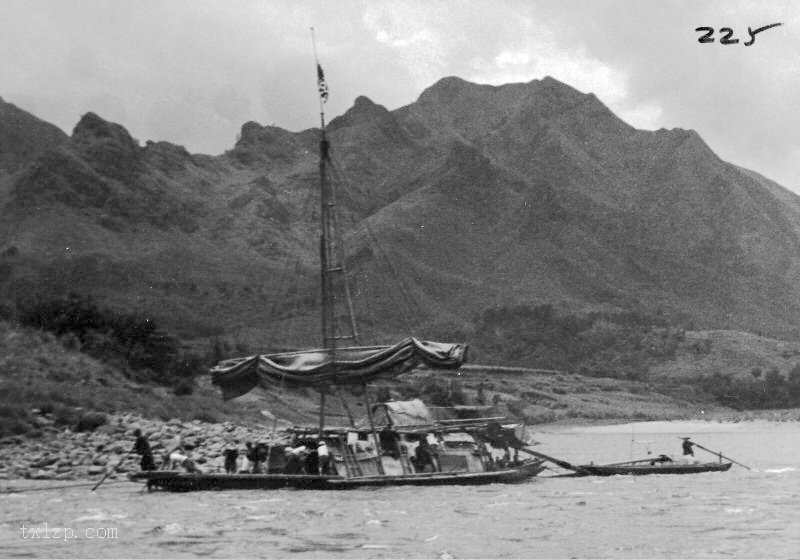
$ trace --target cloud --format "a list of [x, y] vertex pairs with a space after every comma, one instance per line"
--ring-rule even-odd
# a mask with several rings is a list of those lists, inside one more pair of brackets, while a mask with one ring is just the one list
[[513, 82], [524, 82], [549, 76], [557, 79], [587, 93], [594, 93], [609, 103], [615, 103], [627, 97], [627, 75], [587, 55], [582, 49], [572, 52], [561, 51], [553, 45], [544, 45], [540, 43], [531, 45], [520, 50], [504, 50], [488, 61], [480, 56], [472, 62], [474, 71], [469, 78], [473, 81], [495, 85]]
[[362, 21], [364, 26], [379, 44], [387, 46], [400, 60], [412, 77], [415, 88], [420, 89], [427, 87], [442, 77], [447, 71], [447, 64], [450, 48], [437, 23], [440, 12], [440, 8], [424, 9], [422, 5], [410, 2], [393, 4], [383, 3], [368, 4], [363, 12]]
[[[571, 0], [563, 3], [546, 0], [353, 1], [321, 2], [310, 0], [169, 0], [74, 0], [3, 0], [0, 4], [0, 51], [10, 53], [0, 58], [1, 96], [69, 132], [84, 112], [94, 111], [127, 127], [136, 138], [178, 142], [191, 150], [217, 154], [231, 147], [242, 123], [250, 120], [296, 130], [318, 125], [318, 106], [310, 28], [315, 27], [319, 60], [325, 69], [331, 95], [325, 108], [329, 118], [344, 113], [361, 94], [392, 110], [414, 101], [423, 90], [447, 75], [495, 85], [528, 81], [549, 75], [584, 92], [592, 92], [631, 125], [646, 129], [682, 127], [696, 129], [721, 157], [760, 172], [800, 192], [800, 134], [800, 91], [799, 4], [790, 1], [684, 0], [657, 3], [632, 0]], [[753, 47], [698, 44], [696, 26], [731, 27], [738, 38], [747, 38], [747, 29], [777, 22], [784, 25], [759, 34]]]
[[[603, 2], [563, 3], [564, 9], [550, 8], [542, 15], [552, 32], [558, 36], [560, 48], [584, 48], [593, 56], [608, 63], [627, 77], [625, 98], [615, 101], [598, 96], [623, 118], [639, 118], [653, 126], [694, 128], [723, 159], [754, 169], [800, 192], [800, 167], [792, 155], [800, 146], [800, 137], [796, 134], [800, 121], [800, 114], [794, 109], [800, 101], [800, 73], [790, 70], [800, 68], [797, 31], [800, 26], [800, 6], [791, 2], [724, 1], [651, 3], [610, 0]], [[759, 35], [751, 47], [741, 44], [750, 37], [746, 30], [777, 22], [785, 24]], [[714, 29], [715, 43], [700, 45], [695, 28], [708, 25]], [[721, 27], [730, 27], [741, 43], [723, 46], [719, 41]], [[582, 18], [573, 17], [578, 10]]]

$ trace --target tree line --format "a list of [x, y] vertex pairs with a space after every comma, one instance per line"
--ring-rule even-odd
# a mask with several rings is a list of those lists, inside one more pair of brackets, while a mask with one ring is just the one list
[[[658, 362], [674, 358], [681, 342], [685, 341], [685, 329], [673, 324], [665, 317], [638, 311], [594, 312], [580, 315], [560, 312], [552, 305], [518, 306], [487, 309], [476, 322], [473, 346], [479, 360], [514, 365], [571, 371], [585, 375], [620, 378], [658, 383], [649, 377], [649, 369]], [[716, 373], [697, 380], [696, 387], [722, 405], [740, 409], [786, 408], [800, 406], [800, 363], [783, 376], [776, 367], [763, 372], [754, 367], [750, 376]], [[695, 342], [693, 350], [698, 353], [709, 353], [711, 340]], [[664, 389], [669, 389], [669, 382], [665, 381]]]
[[579, 315], [559, 312], [553, 305], [546, 304], [537, 306], [520, 305], [509, 307], [498, 307], [487, 310], [478, 317], [472, 345], [477, 359], [510, 365], [572, 371], [586, 375], [642, 380], [646, 378], [650, 366], [657, 361], [672, 358], [685, 336], [685, 329], [669, 325], [664, 317], [638, 311], [594, 312]]
[[204, 370], [205, 357], [182, 350], [179, 340], [159, 328], [151, 317], [100, 306], [89, 296], [72, 293], [65, 296], [47, 300], [23, 303], [18, 306], [17, 319], [22, 325], [47, 331], [59, 336], [65, 346], [74, 350], [79, 350], [99, 360], [116, 366], [129, 377], [137, 381], [154, 382], [174, 388], [177, 394], [187, 394], [192, 392], [194, 375]]

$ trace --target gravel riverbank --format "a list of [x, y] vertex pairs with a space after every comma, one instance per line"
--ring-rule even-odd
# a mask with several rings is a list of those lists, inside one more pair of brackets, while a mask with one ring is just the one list
[[178, 439], [195, 463], [206, 472], [222, 471], [224, 449], [236, 444], [243, 452], [246, 442], [269, 442], [270, 428], [249, 428], [228, 422], [220, 423], [174, 420], [162, 421], [147, 419], [132, 414], [108, 415], [105, 423], [90, 431], [77, 431], [57, 426], [45, 413], [39, 416], [41, 432], [40, 437], [14, 436], [5, 438], [0, 443], [0, 480], [28, 479], [45, 480], [67, 480], [100, 478], [110, 471], [109, 479], [123, 477], [126, 473], [139, 470], [140, 456], [129, 453], [134, 445], [134, 429], [140, 429], [150, 443], [156, 463], [160, 465], [163, 455], [170, 451]]

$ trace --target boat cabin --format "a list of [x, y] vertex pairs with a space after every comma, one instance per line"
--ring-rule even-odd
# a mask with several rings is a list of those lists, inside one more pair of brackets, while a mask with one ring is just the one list
[[419, 399], [409, 401], [395, 401], [374, 405], [371, 427], [362, 422], [353, 427], [329, 427], [324, 429], [321, 438], [318, 428], [296, 427], [288, 430], [291, 439], [285, 446], [273, 448], [264, 469], [267, 473], [336, 475], [346, 478], [366, 476], [397, 476], [422, 473], [473, 473], [488, 472], [515, 465], [509, 444], [515, 437], [512, 426], [504, 427], [499, 423], [504, 417], [493, 417], [437, 420]]

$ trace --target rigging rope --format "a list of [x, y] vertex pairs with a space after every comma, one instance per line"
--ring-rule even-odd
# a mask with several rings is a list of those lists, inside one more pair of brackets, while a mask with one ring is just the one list
[[[410, 291], [403, 277], [399, 272], [378, 239], [368, 220], [366, 219], [362, 221], [367, 235], [368, 244], [379, 258], [389, 270], [397, 285], [401, 296], [403, 300], [396, 306], [400, 308], [400, 316], [405, 329], [409, 332], [412, 330], [411, 309], [413, 306], [420, 314], [422, 313], [421, 304], [411, 297]], [[344, 187], [350, 186], [346, 179], [344, 173], [338, 163], [331, 161], [331, 165], [333, 172], [336, 176], [338, 182]], [[394, 290], [390, 290], [390, 293], [394, 294]], [[405, 301], [406, 305], [402, 305]]]
[[[387, 251], [379, 240], [367, 219], [361, 221], [365, 229], [367, 243], [377, 257], [377, 263], [383, 263], [389, 277], [393, 278], [397, 289], [388, 291], [396, 308], [398, 308], [398, 316], [407, 332], [412, 331], [412, 325], [416, 323], [414, 319], [414, 312], [424, 316], [425, 311], [421, 302], [412, 296], [410, 287], [389, 256]], [[276, 316], [281, 305], [288, 303], [288, 318], [295, 317], [304, 309], [304, 283], [305, 277], [301, 268], [302, 260], [296, 256], [286, 258], [286, 266], [283, 267], [275, 289], [272, 303], [269, 312], [270, 316]], [[352, 198], [352, 190], [343, 170], [337, 162], [328, 158], [331, 177], [338, 184], [341, 191]], [[301, 209], [303, 216], [314, 215], [317, 210], [314, 199], [315, 189], [309, 188], [301, 202]], [[296, 293], [287, 303], [286, 298], [291, 285], [291, 277], [295, 279]], [[351, 317], [353, 311], [348, 292], [347, 298]], [[312, 290], [315, 296], [314, 303], [319, 304], [317, 292]], [[336, 250], [341, 251], [341, 244], [337, 244]], [[340, 259], [344, 264], [345, 256], [341, 255]], [[352, 333], [357, 336], [354, 324]], [[349, 293], [349, 287], [346, 283], [345, 288]], [[289, 264], [294, 261], [294, 268]]]
[[[296, 255], [288, 255], [284, 261], [278, 280], [271, 297], [271, 304], [269, 310], [269, 317], [276, 317], [279, 311], [279, 307], [283, 307], [283, 313], [281, 318], [285, 318], [290, 321], [299, 315], [303, 308], [302, 303], [304, 299], [306, 278], [300, 257]], [[316, 215], [315, 195], [317, 190], [310, 186], [302, 197], [299, 207], [302, 216], [310, 216], [312, 220]], [[312, 305], [316, 303], [318, 294], [314, 290], [310, 290], [315, 299]], [[295, 286], [295, 293], [288, 297], [291, 286]], [[294, 283], [290, 282], [292, 277], [295, 279]]]

